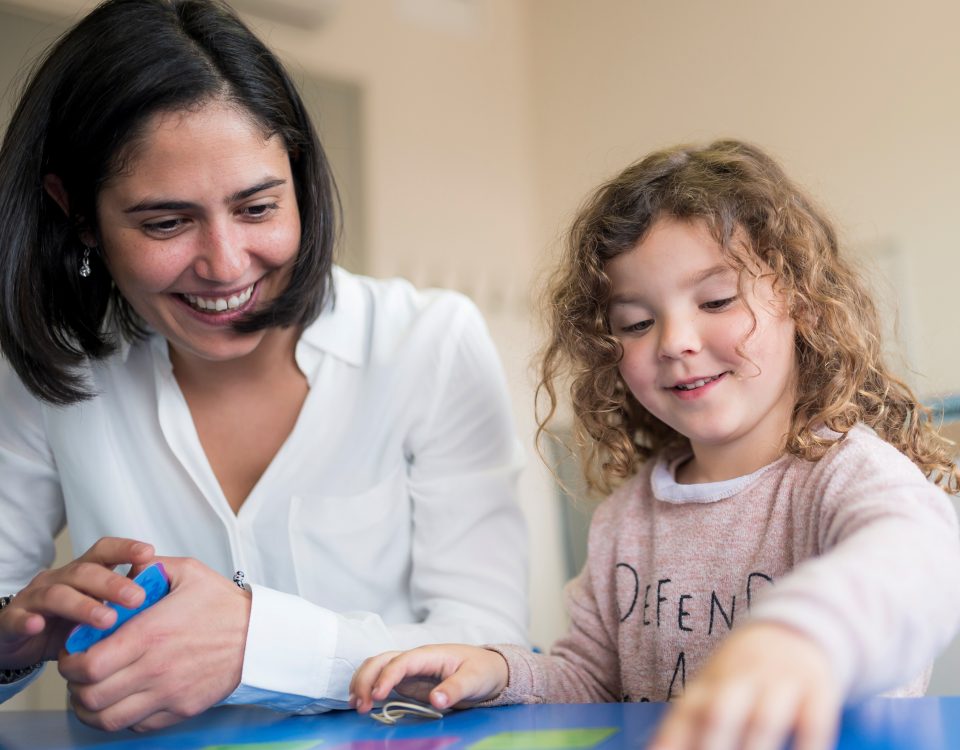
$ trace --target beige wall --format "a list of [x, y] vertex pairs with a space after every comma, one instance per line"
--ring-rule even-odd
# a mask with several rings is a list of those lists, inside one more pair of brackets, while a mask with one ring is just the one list
[[960, 58], [954, 33], [960, 26], [960, 6], [950, 0], [925, 0], [915, 3], [856, 0], [791, 3], [762, 0], [590, 0], [530, 0], [528, 29], [534, 115], [536, 182], [542, 201], [541, 237], [555, 230], [591, 186], [649, 150], [676, 142], [734, 136], [756, 141], [781, 157], [789, 171], [827, 205], [852, 245], [870, 252], [879, 247], [901, 254], [890, 264], [900, 280], [917, 386], [923, 393], [960, 389], [960, 367], [955, 286], [960, 274], [960, 237], [956, 229], [957, 204], [960, 199], [960, 95]]
[[[904, 306], [916, 384], [924, 393], [960, 389], [953, 287], [960, 276], [960, 249], [953, 219], [960, 196], [960, 96], [960, 55], [953, 37], [960, 26], [960, 6], [948, 0], [914, 2], [723, 0], [340, 0], [320, 29], [296, 29], [249, 17], [268, 43], [311, 73], [358, 84], [362, 94], [366, 266], [373, 275], [404, 274], [418, 283], [457, 287], [473, 295], [484, 309], [505, 362], [522, 439], [530, 445], [532, 387], [526, 364], [537, 340], [525, 298], [532, 274], [543, 264], [555, 237], [589, 188], [650, 149], [676, 142], [730, 135], [753, 140], [779, 154], [789, 170], [831, 209], [851, 244], [867, 254], [884, 251], [883, 267], [898, 282], [894, 302]], [[521, 498], [532, 526], [533, 639], [544, 646], [562, 630], [560, 551], [555, 502], [548, 477], [531, 450]], [[91, 5], [73, 0], [10, 0], [64, 16]]]

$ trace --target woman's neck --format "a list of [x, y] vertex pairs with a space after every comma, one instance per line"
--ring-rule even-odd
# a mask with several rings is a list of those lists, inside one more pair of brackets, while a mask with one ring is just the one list
[[198, 392], [219, 391], [224, 392], [236, 387], [242, 387], [273, 380], [278, 375], [296, 368], [295, 351], [300, 332], [296, 327], [267, 329], [257, 347], [248, 354], [228, 360], [210, 360], [180, 350], [168, 344], [169, 355], [175, 376], [182, 389], [189, 389]]

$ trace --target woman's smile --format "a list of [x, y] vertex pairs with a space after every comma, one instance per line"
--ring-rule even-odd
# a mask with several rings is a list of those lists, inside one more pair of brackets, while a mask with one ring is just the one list
[[270, 303], [285, 291], [300, 245], [300, 218], [287, 149], [279, 136], [268, 136], [248, 115], [223, 102], [212, 101], [196, 110], [158, 114], [147, 124], [144, 135], [127, 159], [127, 168], [103, 187], [98, 204], [99, 228], [105, 263], [124, 298], [149, 326], [168, 340], [174, 356], [220, 361], [239, 359], [253, 353], [273, 328], [238, 334], [235, 324]]

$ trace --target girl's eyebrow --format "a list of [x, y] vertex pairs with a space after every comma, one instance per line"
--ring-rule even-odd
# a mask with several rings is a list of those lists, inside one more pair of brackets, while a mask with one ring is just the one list
[[[156, 200], [146, 200], [124, 209], [124, 214], [149, 211], [173, 211], [194, 210], [199, 208], [198, 204], [186, 201], [158, 199]], [[229, 196], [226, 202], [231, 203], [244, 200], [262, 191], [285, 184], [286, 179], [271, 179], [239, 191]]]
[[718, 264], [696, 272], [690, 275], [686, 281], [686, 286], [695, 286], [715, 276], [720, 276], [730, 274], [735, 274], [735, 270], [731, 266], [724, 264]]
[[[683, 286], [687, 288], [694, 287], [716, 276], [723, 276], [729, 274], [735, 274], [735, 270], [731, 266], [724, 264], [718, 264], [693, 273], [684, 280]], [[629, 305], [643, 305], [644, 301], [640, 295], [628, 292], [614, 295], [609, 299], [608, 306]]]

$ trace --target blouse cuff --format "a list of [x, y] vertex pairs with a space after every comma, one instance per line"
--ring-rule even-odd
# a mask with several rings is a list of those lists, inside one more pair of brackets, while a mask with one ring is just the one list
[[252, 584], [252, 603], [240, 685], [222, 704], [254, 704], [277, 710], [295, 712], [307, 709], [316, 709], [328, 691], [332, 661], [337, 639], [337, 619], [334, 613], [295, 596]]
[[23, 677], [10, 683], [0, 685], [0, 704], [20, 693], [36, 680], [43, 671], [43, 667], [41, 666]]

